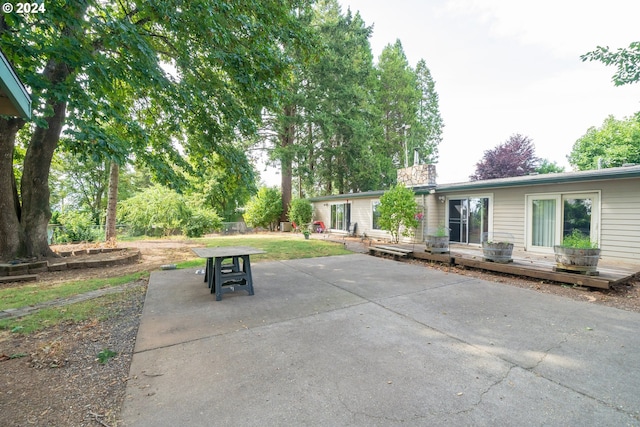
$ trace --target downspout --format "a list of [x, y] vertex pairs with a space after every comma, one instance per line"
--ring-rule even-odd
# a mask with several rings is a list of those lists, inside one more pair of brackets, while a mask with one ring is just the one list
[[424, 228], [425, 230], [425, 223], [428, 223], [428, 210], [426, 204], [426, 197], [424, 193], [423, 192], [422, 196], [423, 218], [421, 222], [421, 240], [424, 241], [425, 239]]

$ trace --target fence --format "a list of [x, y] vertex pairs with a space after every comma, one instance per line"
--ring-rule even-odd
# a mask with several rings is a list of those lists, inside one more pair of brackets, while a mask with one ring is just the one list
[[252, 229], [248, 228], [245, 222], [241, 221], [242, 222], [223, 222], [222, 225], [221, 234], [225, 235], [234, 234], [245, 234], [252, 231]]

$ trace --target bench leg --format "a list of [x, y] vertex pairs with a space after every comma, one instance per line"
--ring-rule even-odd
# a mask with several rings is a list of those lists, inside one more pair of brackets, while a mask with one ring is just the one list
[[252, 281], [252, 276], [250, 264], [250, 259], [249, 255], [244, 255], [243, 257], [242, 255], [243, 261], [243, 271], [246, 275], [246, 283], [247, 287], [248, 295], [254, 295], [254, 293]]

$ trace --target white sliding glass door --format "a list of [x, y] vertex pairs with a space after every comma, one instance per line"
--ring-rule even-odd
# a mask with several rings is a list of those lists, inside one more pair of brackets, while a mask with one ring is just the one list
[[564, 237], [576, 230], [590, 237], [592, 241], [599, 241], [599, 193], [575, 193], [527, 195], [527, 250], [543, 252], [552, 252], [554, 245], [561, 244]]

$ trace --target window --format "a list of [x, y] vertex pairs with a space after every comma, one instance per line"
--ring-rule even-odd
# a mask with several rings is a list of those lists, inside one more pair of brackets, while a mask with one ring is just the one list
[[335, 204], [331, 205], [331, 223], [330, 228], [336, 230], [348, 230], [350, 219], [350, 204], [346, 203], [339, 204]]
[[376, 230], [380, 230], [381, 228], [379, 224], [380, 215], [379, 208], [380, 202], [378, 201], [373, 201], [372, 204], [372, 229]]
[[556, 238], [556, 208], [558, 200], [554, 199], [534, 199], [532, 202], [532, 220], [531, 231], [532, 235], [531, 242], [532, 246], [545, 247], [551, 247], [555, 244]]
[[548, 252], [552, 251], [554, 245], [561, 244], [563, 237], [568, 235], [577, 230], [590, 237], [592, 241], [598, 241], [599, 217], [599, 193], [563, 193], [565, 194], [527, 195], [527, 249]]

